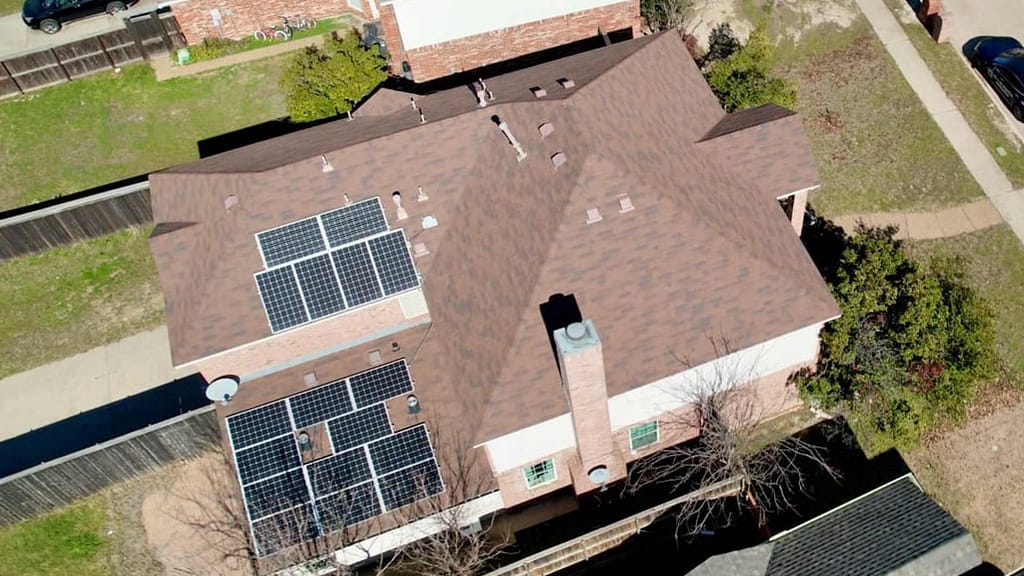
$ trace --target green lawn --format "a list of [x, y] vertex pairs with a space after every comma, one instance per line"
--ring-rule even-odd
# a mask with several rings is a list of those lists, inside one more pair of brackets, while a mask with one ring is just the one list
[[[936, 44], [916, 21], [911, 24], [903, 24], [904, 28], [919, 53], [944, 89], [1016, 188], [1024, 186], [1024, 156], [1004, 117], [979, 83], [980, 78], [959, 55], [957, 47], [950, 43]], [[886, 0], [899, 19], [902, 14], [903, 0]], [[1006, 153], [1005, 157], [999, 154], [996, 149], [1001, 147]]]
[[980, 231], [947, 239], [914, 242], [909, 244], [912, 253], [919, 258], [941, 253], [964, 256], [973, 285], [988, 301], [994, 310], [999, 352], [1007, 365], [1009, 378], [1019, 384], [1024, 384], [1024, 291], [1024, 248], [1006, 224]]
[[889, 211], [926, 210], [957, 204], [980, 197], [983, 193], [901, 74], [869, 26], [862, 14], [847, 28], [823, 25], [804, 31], [798, 43], [782, 37], [777, 53], [777, 70], [796, 83], [798, 94], [797, 111], [801, 113], [821, 175], [822, 188], [812, 194], [811, 201], [818, 211], [828, 216]]
[[0, 102], [0, 209], [39, 201], [198, 158], [197, 141], [285, 115], [284, 96], [277, 83], [282, 60], [278, 58], [229, 67], [197, 76], [157, 82], [151, 69], [145, 63], [126, 67], [120, 74], [106, 73], [37, 91], [21, 98]]
[[148, 227], [123, 232], [21, 258], [0, 262], [0, 302], [4, 303], [0, 317], [0, 377], [72, 355], [158, 325], [163, 319], [163, 300], [154, 262], [148, 248]]
[[23, 4], [23, 0], [0, 0], [0, 15], [3, 15], [15, 13], [19, 13]]
[[58, 512], [6, 528], [0, 528], [0, 576], [106, 576], [111, 573], [107, 566], [109, 541], [105, 533], [106, 508], [102, 497], [92, 497]]

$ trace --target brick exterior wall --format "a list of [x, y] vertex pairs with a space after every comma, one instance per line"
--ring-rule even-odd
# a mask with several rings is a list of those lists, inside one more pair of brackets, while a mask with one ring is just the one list
[[[585, 473], [575, 447], [548, 456], [554, 461], [557, 479], [551, 483], [530, 490], [526, 485], [522, 467], [495, 475], [506, 507], [518, 506], [572, 484], [575, 477]], [[789, 376], [795, 371], [808, 365], [813, 366], [812, 362], [806, 365], [798, 365], [765, 376], [749, 385], [757, 395], [766, 418], [792, 410], [800, 406], [801, 402], [795, 388], [787, 384]], [[657, 443], [634, 452], [629, 447], [629, 426], [613, 432], [614, 443], [619, 452], [621, 461], [630, 462], [660, 450], [696, 437], [696, 430], [690, 431], [662, 425], [658, 427], [660, 436]], [[659, 418], [659, 422], [671, 421], [671, 414], [666, 414]], [[688, 406], [679, 411], [691, 410]]]
[[[281, 16], [301, 15], [319, 19], [350, 13], [368, 19], [370, 12], [365, 0], [360, 0], [364, 7], [359, 10], [352, 8], [346, 0], [188, 0], [171, 7], [188, 45], [198, 44], [205, 38], [240, 38], [249, 36], [259, 28], [281, 23]], [[217, 9], [220, 13], [221, 26], [215, 27], [211, 11]]]
[[389, 5], [381, 6], [381, 27], [391, 55], [392, 74], [402, 75], [402, 61], [408, 62], [415, 82], [422, 82], [506, 60], [561, 45], [597, 36], [599, 28], [606, 32], [631, 29], [634, 36], [639, 36], [641, 21], [638, 0], [629, 1], [471, 36], [408, 51], [404, 50], [393, 7]]

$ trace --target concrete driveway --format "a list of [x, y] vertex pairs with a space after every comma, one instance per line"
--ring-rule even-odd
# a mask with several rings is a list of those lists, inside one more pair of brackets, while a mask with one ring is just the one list
[[[944, 7], [949, 24], [950, 41], [962, 55], [962, 46], [972, 38], [985, 35], [1012, 36], [1024, 42], [1024, 0], [945, 0]], [[1014, 119], [1002, 102], [983, 79], [976, 74], [996, 106], [1002, 113], [1022, 143], [1024, 143], [1024, 124]]]
[[127, 11], [114, 16], [108, 15], [101, 15], [65, 24], [61, 31], [56, 34], [50, 35], [31, 29], [24, 25], [19, 13], [0, 16], [0, 59], [13, 57], [76, 41], [100, 34], [125, 28], [123, 19], [127, 16], [155, 11], [161, 0], [142, 0]]

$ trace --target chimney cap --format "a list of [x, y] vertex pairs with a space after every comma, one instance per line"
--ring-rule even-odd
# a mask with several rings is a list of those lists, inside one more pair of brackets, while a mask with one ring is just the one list
[[566, 328], [566, 334], [568, 338], [575, 341], [583, 339], [586, 335], [586, 326], [580, 322], [575, 322], [570, 324]]

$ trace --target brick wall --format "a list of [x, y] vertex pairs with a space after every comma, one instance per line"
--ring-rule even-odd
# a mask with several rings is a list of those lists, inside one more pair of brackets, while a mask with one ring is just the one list
[[624, 2], [513, 27], [493, 31], [407, 51], [403, 49], [393, 7], [387, 5], [381, 6], [381, 25], [392, 59], [392, 73], [402, 75], [402, 61], [408, 61], [415, 82], [423, 82], [457, 72], [468, 70], [565, 44], [596, 36], [599, 28], [607, 32], [630, 29], [636, 37], [640, 32], [639, 0], [631, 0]]
[[[362, 9], [354, 9], [346, 0], [188, 0], [172, 6], [172, 11], [178, 21], [187, 43], [191, 45], [199, 43], [205, 38], [239, 38], [249, 36], [259, 28], [281, 23], [281, 16], [303, 15], [317, 20], [346, 13], [350, 13], [369, 19], [369, 10], [364, 0], [358, 2], [363, 5]], [[216, 26], [211, 13], [214, 9], [220, 12], [220, 27]]]

